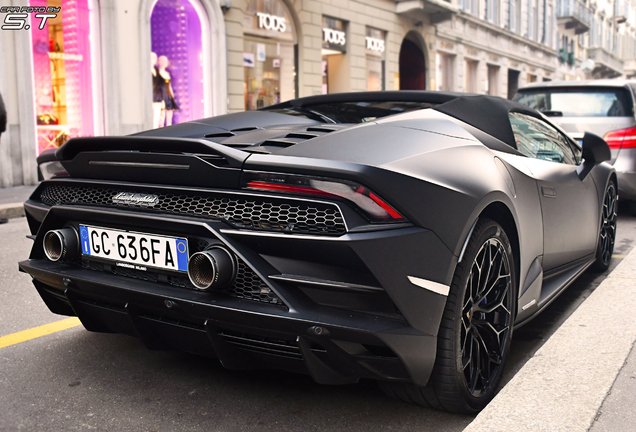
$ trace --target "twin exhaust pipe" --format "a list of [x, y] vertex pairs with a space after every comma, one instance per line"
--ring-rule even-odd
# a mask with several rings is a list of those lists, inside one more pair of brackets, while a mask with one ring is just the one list
[[[197, 252], [190, 256], [187, 271], [190, 282], [197, 290], [204, 291], [225, 288], [233, 283], [237, 275], [238, 267], [234, 255], [223, 246], [215, 245], [204, 251]], [[66, 228], [57, 230], [50, 230], [44, 235], [43, 248], [45, 256], [52, 262], [70, 260], [76, 257], [79, 253], [80, 244], [78, 232], [73, 228]]]
[[44, 237], [43, 244], [44, 253], [49, 260], [54, 262], [62, 260], [75, 258], [79, 251], [79, 236], [77, 232], [74, 228], [66, 228], [59, 230], [52, 230], [47, 232]]
[[190, 258], [188, 264], [188, 277], [196, 289], [204, 291], [212, 289], [219, 289], [224, 288], [234, 282], [238, 268], [233, 254], [224, 247], [220, 246], [213, 246], [207, 250], [194, 253]]

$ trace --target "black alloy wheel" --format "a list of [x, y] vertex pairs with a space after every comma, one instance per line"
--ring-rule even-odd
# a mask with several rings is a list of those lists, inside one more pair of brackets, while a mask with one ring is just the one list
[[600, 272], [606, 271], [609, 267], [614, 248], [616, 235], [618, 198], [617, 189], [613, 180], [611, 180], [608, 185], [604, 198], [603, 205], [601, 211], [601, 224], [596, 256], [596, 261], [593, 266], [593, 269]]
[[437, 354], [432, 374], [427, 387], [420, 387], [409, 383], [380, 382], [380, 386], [388, 394], [404, 401], [452, 412], [470, 414], [480, 411], [495, 396], [509, 353], [517, 307], [517, 285], [515, 259], [510, 242], [501, 225], [491, 219], [481, 218], [476, 224], [461, 262], [457, 264], [438, 334]]
[[512, 321], [513, 299], [511, 295], [511, 274], [509, 257], [502, 243], [496, 238], [490, 238], [482, 245], [473, 262], [465, 291], [460, 329], [461, 365], [467, 388], [471, 395], [476, 398], [482, 397], [487, 393], [492, 382], [499, 374], [499, 370], [502, 366], [504, 355], [510, 342], [509, 334], [512, 330]]

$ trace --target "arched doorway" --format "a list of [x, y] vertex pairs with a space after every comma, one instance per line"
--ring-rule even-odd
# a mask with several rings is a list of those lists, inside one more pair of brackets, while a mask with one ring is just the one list
[[72, 137], [99, 135], [103, 133], [103, 123], [101, 97], [101, 79], [99, 59], [99, 9], [97, 0], [32, 0], [28, 3], [34, 7], [56, 7], [61, 9], [56, 17], [47, 19], [43, 29], [36, 25], [31, 26], [34, 85], [38, 147], [37, 154], [45, 150], [57, 148]]
[[426, 71], [424, 54], [419, 44], [412, 40], [411, 34], [408, 34], [403, 41], [401, 46], [399, 58], [399, 77], [400, 81], [399, 90], [424, 90], [426, 87], [426, 80], [425, 71]]
[[206, 115], [205, 105], [211, 96], [204, 91], [205, 64], [204, 57], [207, 53], [204, 45], [209, 38], [208, 20], [205, 10], [198, 0], [157, 0], [151, 10], [150, 20], [151, 26], [151, 51], [157, 55], [156, 71], [163, 79], [158, 90], [156, 83], [152, 102], [160, 102], [164, 111], [172, 111], [172, 124], [180, 123], [202, 118]]

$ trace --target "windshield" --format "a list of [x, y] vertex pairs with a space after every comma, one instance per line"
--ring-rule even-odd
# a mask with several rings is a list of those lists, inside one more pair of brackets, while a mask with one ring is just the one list
[[542, 88], [523, 90], [515, 95], [514, 100], [533, 109], [543, 112], [549, 112], [553, 115], [561, 115], [565, 117], [621, 117], [634, 115], [632, 100], [628, 90], [620, 87], [574, 87], [558, 88]]
[[433, 107], [439, 105], [435, 103], [421, 102], [389, 101], [382, 101], [372, 102], [359, 101], [355, 102], [346, 102], [306, 105], [301, 108], [297, 107], [291, 107], [280, 109], [263, 109], [265, 110], [289, 115], [302, 116], [327, 123], [362, 123], [372, 121], [382, 117]]

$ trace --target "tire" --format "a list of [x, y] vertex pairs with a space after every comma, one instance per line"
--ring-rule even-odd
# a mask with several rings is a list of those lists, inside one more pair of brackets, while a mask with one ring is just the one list
[[625, 203], [629, 205], [628, 206], [629, 212], [631, 216], [636, 216], [636, 201], [630, 201]]
[[[427, 387], [420, 387], [410, 383], [380, 382], [380, 386], [388, 395], [408, 402], [456, 413], [471, 414], [482, 410], [495, 395], [509, 354], [517, 303], [517, 283], [514, 255], [508, 238], [502, 227], [492, 220], [484, 218], [479, 220], [468, 243], [462, 262], [457, 264], [438, 334], [436, 361]], [[480, 269], [486, 274], [489, 267], [492, 271], [485, 278], [479, 277]]]
[[609, 267], [614, 248], [616, 233], [618, 199], [616, 183], [612, 179], [608, 185], [604, 197], [601, 212], [601, 223], [595, 261], [591, 268], [594, 272], [605, 272]]

